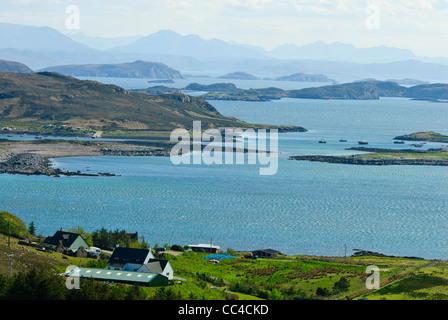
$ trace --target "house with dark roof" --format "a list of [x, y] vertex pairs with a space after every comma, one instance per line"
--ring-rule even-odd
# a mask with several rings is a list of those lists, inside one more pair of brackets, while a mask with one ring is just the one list
[[44, 241], [44, 245], [49, 247], [60, 252], [67, 251], [71, 251], [76, 252], [82, 246], [85, 250], [89, 250], [89, 246], [85, 240], [82, 235], [75, 233], [59, 230], [52, 236], [47, 237]]
[[138, 272], [157, 273], [161, 274], [165, 276], [170, 280], [172, 280], [174, 271], [169, 261], [168, 260], [154, 259], [149, 259], [147, 263], [143, 265], [137, 270]]
[[146, 264], [151, 259], [155, 259], [150, 249], [129, 248], [123, 247], [118, 247], [114, 249], [114, 250], [106, 266], [106, 269], [113, 270], [132, 271], [136, 271]]
[[263, 249], [259, 250], [252, 251], [253, 256], [264, 257], [278, 257], [276, 256], [282, 253], [278, 251], [273, 249]]

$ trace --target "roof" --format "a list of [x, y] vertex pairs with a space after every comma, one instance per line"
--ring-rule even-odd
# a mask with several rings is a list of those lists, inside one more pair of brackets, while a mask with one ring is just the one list
[[77, 267], [66, 273], [66, 276], [79, 277], [83, 277], [92, 278], [96, 280], [111, 281], [133, 282], [144, 283], [148, 283], [161, 276], [157, 273], [134, 272], [130, 271], [123, 271], [113, 270], [94, 268], [83, 268]]
[[148, 256], [152, 252], [148, 249], [128, 248], [124, 247], [115, 248], [109, 261], [109, 264], [124, 264], [128, 263], [143, 264]]
[[149, 259], [148, 263], [146, 264], [153, 263], [158, 263], [160, 266], [162, 270], [166, 268], [165, 267], [169, 264], [169, 260], [155, 259]]
[[80, 238], [85, 241], [83, 237], [80, 234], [59, 230], [51, 237], [47, 237], [44, 241], [44, 243], [52, 245], [58, 246], [60, 241], [62, 240], [62, 243], [64, 247], [69, 247], [75, 242], [78, 237], [82, 237]]
[[261, 249], [259, 250], [254, 250], [251, 252], [262, 252], [270, 254], [280, 254], [282, 253], [278, 251], [273, 249]]

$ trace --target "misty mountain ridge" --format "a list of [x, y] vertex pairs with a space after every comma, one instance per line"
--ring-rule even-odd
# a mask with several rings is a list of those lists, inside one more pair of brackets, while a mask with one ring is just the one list
[[197, 35], [182, 35], [170, 30], [162, 30], [137, 40], [129, 45], [116, 47], [112, 50], [131, 53], [141, 53], [179, 55], [191, 56], [197, 58], [222, 57], [241, 57], [262, 58], [263, 56], [258, 51], [240, 46], [236, 45], [230, 44], [222, 40], [216, 39], [206, 40]]
[[[206, 40], [197, 35], [182, 35], [170, 30], [163, 30], [138, 39], [126, 45], [119, 46], [106, 50], [97, 50], [77, 41], [49, 27], [36, 27], [4, 23], [0, 23], [0, 59], [24, 63], [32, 69], [37, 70], [52, 66], [80, 64], [108, 64], [127, 63], [138, 60], [160, 62], [184, 73], [194, 73], [218, 75], [236, 71], [251, 73], [261, 78], [274, 77], [286, 74], [297, 73], [324, 74], [338, 81], [373, 77], [378, 79], [399, 78], [410, 78], [428, 81], [444, 81], [448, 76], [448, 58], [426, 58], [416, 57], [410, 50], [384, 47], [360, 49], [348, 44], [326, 44], [320, 41], [300, 47], [293, 45], [283, 45], [269, 51], [257, 46], [243, 45], [233, 41], [228, 42], [217, 39]], [[441, 61], [447, 64], [426, 63], [421, 61]], [[108, 39], [110, 45], [114, 39]], [[362, 63], [356, 61], [372, 61]]]

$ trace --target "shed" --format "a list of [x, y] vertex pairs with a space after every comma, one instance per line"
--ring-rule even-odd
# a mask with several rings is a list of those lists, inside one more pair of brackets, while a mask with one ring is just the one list
[[252, 253], [254, 256], [263, 257], [278, 257], [276, 256], [282, 253], [278, 251], [273, 249], [262, 249], [258, 250], [252, 251]]
[[113, 270], [94, 268], [83, 268], [77, 267], [64, 274], [67, 276], [85, 278], [91, 278], [95, 280], [101, 281], [105, 281], [117, 283], [135, 284], [140, 285], [153, 287], [160, 286], [164, 286], [168, 285], [168, 278], [163, 275], [156, 273], [149, 273], [129, 271]]
[[189, 245], [189, 246], [192, 250], [193, 251], [198, 252], [202, 250], [205, 252], [210, 253], [219, 253], [219, 251], [220, 247], [209, 244], [198, 244], [196, 245]]

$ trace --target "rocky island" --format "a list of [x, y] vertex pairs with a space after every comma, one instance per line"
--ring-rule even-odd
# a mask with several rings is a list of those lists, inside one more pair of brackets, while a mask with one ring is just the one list
[[374, 165], [378, 166], [391, 165], [414, 165], [437, 166], [448, 166], [448, 148], [444, 148], [430, 149], [426, 150], [404, 149], [390, 149], [368, 148], [351, 148], [347, 150], [354, 150], [368, 152], [364, 154], [348, 155], [340, 156], [318, 155], [292, 156], [288, 160], [294, 160], [320, 162], [346, 164], [363, 165]]
[[358, 81], [351, 83], [338, 84], [315, 87], [305, 88], [297, 90], [285, 90], [277, 88], [269, 88], [242, 90], [236, 90], [232, 92], [209, 92], [201, 96], [205, 100], [225, 100], [248, 101], [265, 101], [276, 100], [284, 98], [340, 100], [377, 100], [383, 97], [401, 97], [439, 102], [447, 100], [448, 84], [432, 84], [418, 85], [413, 87], [407, 88], [391, 81], [385, 81], [370, 80], [366, 81]]
[[435, 142], [448, 143], [448, 136], [433, 132], [417, 132], [408, 135], [398, 136], [394, 138], [394, 140], [413, 141]]

